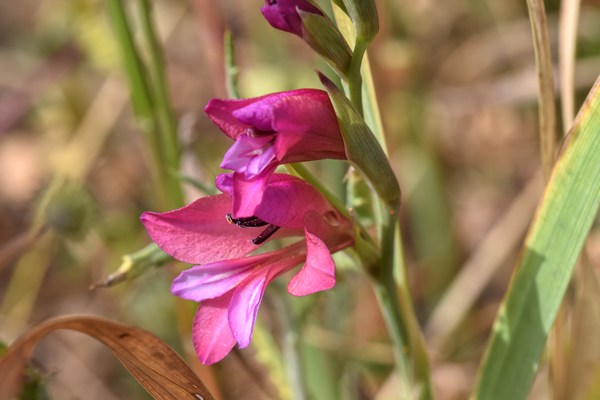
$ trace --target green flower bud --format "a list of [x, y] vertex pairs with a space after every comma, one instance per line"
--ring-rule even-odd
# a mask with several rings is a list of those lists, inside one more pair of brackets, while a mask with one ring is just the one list
[[378, 16], [376, 6], [374, 0], [342, 0], [344, 7], [342, 7], [351, 19], [354, 25], [358, 42], [359, 41], [369, 43], [373, 40], [379, 29]]
[[337, 116], [338, 122], [343, 139], [347, 158], [352, 162], [367, 179], [370, 185], [377, 193], [382, 200], [395, 209], [400, 201], [400, 190], [397, 180], [384, 151], [366, 123], [347, 98], [337, 87], [333, 82], [319, 72], [319, 77], [329, 95]]
[[339, 30], [327, 16], [309, 12], [297, 10], [302, 20], [303, 38], [311, 48], [328, 61], [333, 68], [342, 76], [347, 76], [352, 59], [352, 51]]

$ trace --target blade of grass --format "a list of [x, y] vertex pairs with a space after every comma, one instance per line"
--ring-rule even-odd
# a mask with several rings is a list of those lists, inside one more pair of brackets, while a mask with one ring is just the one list
[[460, 269], [459, 273], [444, 294], [438, 305], [432, 313], [425, 330], [431, 344], [438, 349], [442, 349], [447, 339], [458, 326], [498, 270], [505, 262], [510, 253], [516, 250], [526, 231], [540, 195], [542, 184], [541, 174], [536, 174], [516, 198], [505, 213], [481, 241], [477, 249]]
[[526, 398], [536, 372], [544, 346], [555, 319], [586, 237], [597, 214], [600, 203], [600, 80], [597, 81], [586, 102], [582, 108], [568, 137], [563, 151], [555, 166], [522, 250], [512, 281], [497, 316], [492, 335], [479, 374], [473, 398], [479, 399], [510, 400]]
[[179, 160], [180, 154], [178, 146], [177, 123], [171, 105], [171, 101], [165, 74], [165, 64], [161, 46], [157, 38], [152, 15], [152, 6], [149, 0], [139, 0], [142, 17], [142, 29], [149, 52], [149, 61], [147, 65], [153, 88], [156, 119], [158, 123], [156, 135], [160, 144], [161, 157], [164, 164], [158, 166], [162, 171], [163, 181], [167, 195], [167, 208], [179, 208], [184, 202], [180, 182], [176, 175], [180, 164]]
[[527, 0], [530, 21], [532, 32], [539, 90], [538, 91], [541, 159], [543, 171], [546, 178], [549, 176], [555, 159], [557, 146], [556, 112], [555, 103], [552, 62], [549, 37], [547, 26], [545, 9], [543, 0]]
[[[119, 0], [107, 0], [108, 9], [118, 43], [120, 47], [126, 74], [128, 78], [133, 106], [140, 128], [146, 133], [154, 159], [152, 166], [158, 188], [157, 196], [162, 208], [166, 209], [180, 207], [183, 202], [183, 197], [176, 172], [179, 168], [179, 157], [178, 153], [175, 122], [170, 110], [170, 101], [164, 77], [164, 67], [162, 61], [162, 56], [154, 31], [149, 5], [142, 7], [142, 22], [145, 38], [149, 47], [150, 59], [149, 67], [145, 65], [133, 37], [130, 20], [125, 10], [123, 2]], [[149, 71], [152, 78], [147, 79]]]
[[240, 98], [238, 87], [239, 69], [237, 66], [235, 55], [235, 44], [232, 32], [228, 30], [224, 34], [224, 43], [225, 65], [225, 74], [228, 97], [235, 98]]

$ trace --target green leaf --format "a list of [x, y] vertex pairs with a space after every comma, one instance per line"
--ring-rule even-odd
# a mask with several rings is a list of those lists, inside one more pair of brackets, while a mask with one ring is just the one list
[[479, 375], [474, 395], [476, 399], [513, 400], [526, 398], [538, 366], [545, 344], [571, 277], [572, 272], [600, 205], [600, 80], [598, 80], [581, 110], [567, 139], [560, 157], [555, 166], [522, 250], [511, 284], [498, 313], [493, 332]]

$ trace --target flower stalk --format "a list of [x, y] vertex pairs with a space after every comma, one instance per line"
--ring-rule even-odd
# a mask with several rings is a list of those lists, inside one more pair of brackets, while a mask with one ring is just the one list
[[154, 178], [157, 183], [159, 200], [162, 208], [172, 208], [181, 206], [183, 202], [183, 197], [179, 181], [175, 173], [179, 168], [179, 154], [177, 146], [176, 123], [171, 108], [164, 70], [164, 62], [159, 43], [155, 32], [150, 3], [146, 0], [140, 0], [139, 5], [142, 16], [142, 27], [144, 38], [149, 49], [150, 57], [149, 62], [144, 62], [139, 49], [134, 40], [133, 30], [131, 19], [126, 13], [123, 3], [118, 0], [108, 0], [108, 8], [122, 54], [124, 66], [129, 82], [132, 100], [137, 120], [141, 128], [148, 136], [150, 146], [155, 163]]
[[[373, 196], [374, 202], [373, 208], [380, 233], [380, 257], [377, 266], [364, 265], [374, 280], [374, 288], [394, 346], [397, 369], [402, 382], [401, 387], [404, 392], [397, 395], [401, 398], [433, 399], [433, 392], [430, 378], [429, 363], [426, 348], [416, 316], [408, 283], [406, 265], [404, 259], [398, 215], [400, 200], [400, 190], [390, 189], [398, 186], [390, 167], [389, 173], [383, 173], [387, 178], [386, 183], [379, 190], [375, 187], [378, 196]], [[356, 36], [351, 65], [347, 79], [349, 99], [353, 107], [346, 107], [351, 115], [353, 109], [362, 116], [368, 113], [375, 118], [379, 118], [377, 103], [372, 91], [367, 91], [364, 106], [362, 96], [363, 78], [369, 82], [371, 78], [368, 66], [363, 67], [362, 62], [367, 48], [377, 31], [378, 25], [374, 22], [377, 18], [374, 3], [368, 1], [345, 0], [335, 2], [350, 16]], [[363, 160], [364, 165], [376, 164], [381, 166], [385, 171], [389, 166], [383, 132], [373, 134], [362, 118], [362, 123], [370, 133], [369, 138], [379, 142], [379, 148], [385, 159], [385, 163], [377, 157], [377, 161]], [[372, 184], [381, 180], [373, 176], [359, 167]], [[338, 24], [348, 23], [341, 18], [336, 18]], [[368, 7], [370, 11], [356, 11], [361, 7]], [[356, 136], [356, 129], [351, 136]], [[340, 29], [345, 32], [351, 29]], [[361, 125], [353, 123], [354, 127]], [[344, 130], [341, 122], [342, 134]]]

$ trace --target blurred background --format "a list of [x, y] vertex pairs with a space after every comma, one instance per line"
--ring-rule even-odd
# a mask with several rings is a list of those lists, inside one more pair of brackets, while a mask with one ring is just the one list
[[[167, 211], [154, 178], [154, 160], [145, 126], [135, 119], [117, 37], [104, 0], [21, 0], [18, 5], [0, 1], [0, 340], [8, 344], [31, 325], [53, 316], [75, 313], [95, 314], [150, 330], [178, 350], [221, 399], [291, 398], [284, 370], [286, 359], [271, 349], [286, 345], [282, 333], [290, 323], [300, 336], [308, 391], [313, 399], [393, 399], [392, 350], [368, 280], [342, 254], [337, 257], [340, 275], [335, 290], [302, 300], [284, 296], [284, 284], [269, 289], [259, 316], [261, 321], [250, 349], [236, 352], [213, 368], [199, 366], [191, 347], [190, 326], [195, 304], [174, 298], [169, 291], [170, 281], [183, 265], [154, 268], [138, 278], [106, 288], [89, 289], [120, 267], [122, 257], [150, 243], [138, 219], [143, 210]], [[524, 0], [484, 1], [382, 0], [378, 2], [381, 30], [369, 54], [392, 162], [402, 186], [404, 241], [414, 299], [431, 355], [434, 383], [441, 399], [462, 399], [468, 397], [492, 324], [542, 188], [538, 145], [537, 86], [532, 40]], [[242, 98], [303, 87], [320, 87], [314, 69], [328, 69], [298, 37], [271, 29], [259, 12], [262, 0], [153, 0], [157, 32], [163, 46], [169, 88], [182, 155], [180, 176], [193, 178], [200, 186], [181, 179], [187, 202], [209, 191], [229, 141], [204, 116], [202, 109], [211, 97], [226, 97], [223, 32], [232, 31]], [[44, 340], [35, 354], [35, 366], [50, 399], [145, 399], [149, 397], [101, 344], [79, 334], [56, 333]], [[563, 360], [574, 388], [600, 384], [600, 345], [592, 341], [600, 328], [600, 308], [593, 306], [598, 284], [595, 273], [586, 296], [567, 296], [573, 310], [563, 321], [586, 351], [573, 345]], [[578, 24], [575, 81], [577, 110], [600, 72], [600, 1], [583, 0]], [[323, 161], [310, 166], [337, 193], [343, 196], [344, 164]], [[546, 1], [553, 55], [557, 57], [560, 1]], [[600, 270], [600, 230], [597, 223], [586, 246], [590, 266]], [[550, 369], [542, 367], [530, 398], [551, 398]], [[136, 1], [123, 1], [136, 27], [140, 20]], [[292, 321], [281, 321], [287, 309]]]

